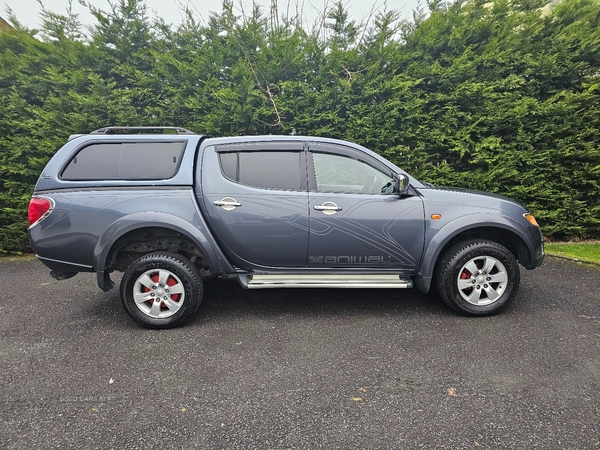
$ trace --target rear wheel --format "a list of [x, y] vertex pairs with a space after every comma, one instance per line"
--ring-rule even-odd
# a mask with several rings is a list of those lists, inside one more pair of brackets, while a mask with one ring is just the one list
[[437, 289], [444, 302], [461, 314], [475, 316], [481, 316], [495, 314], [507, 306], [516, 296], [520, 282], [520, 274], [518, 263], [512, 253], [501, 245], [492, 241], [482, 240], [469, 240], [457, 244], [448, 250], [444, 255], [436, 268], [435, 281]]
[[149, 253], [133, 262], [126, 271], [121, 282], [120, 291], [122, 304], [131, 318], [139, 324], [149, 328], [169, 328], [177, 326], [185, 322], [198, 308], [201, 302], [203, 291], [202, 279], [193, 264], [186, 258], [174, 252], [161, 252]]

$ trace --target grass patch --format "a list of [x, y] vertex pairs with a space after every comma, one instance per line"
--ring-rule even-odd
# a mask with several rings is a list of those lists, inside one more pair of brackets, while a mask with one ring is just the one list
[[20, 254], [22, 255], [14, 254], [8, 254], [0, 253], [0, 262], [5, 262], [26, 261], [33, 260], [37, 259], [35, 255], [36, 254]]
[[579, 242], [575, 243], [546, 243], [545, 246], [546, 254], [569, 257], [584, 261], [592, 262], [600, 264], [600, 242]]

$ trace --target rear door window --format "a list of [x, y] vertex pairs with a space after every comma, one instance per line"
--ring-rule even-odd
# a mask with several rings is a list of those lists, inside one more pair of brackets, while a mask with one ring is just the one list
[[253, 187], [283, 190], [303, 190], [304, 179], [303, 174], [303, 151], [241, 151], [239, 152], [227, 152], [219, 153], [222, 171], [224, 176], [232, 181]]

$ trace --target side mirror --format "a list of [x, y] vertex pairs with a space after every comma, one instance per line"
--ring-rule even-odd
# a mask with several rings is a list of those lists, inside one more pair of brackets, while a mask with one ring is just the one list
[[403, 174], [398, 174], [398, 175], [394, 177], [396, 181], [396, 192], [400, 195], [405, 195], [408, 193], [409, 187], [409, 180], [407, 176]]

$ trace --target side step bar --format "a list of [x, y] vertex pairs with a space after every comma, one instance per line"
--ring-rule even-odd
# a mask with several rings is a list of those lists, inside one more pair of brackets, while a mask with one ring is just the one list
[[279, 288], [413, 288], [413, 282], [411, 278], [407, 277], [403, 277], [397, 274], [334, 274], [330, 275], [322, 274], [255, 274], [253, 275], [241, 274], [238, 277], [241, 285], [245, 288], [250, 289]]

